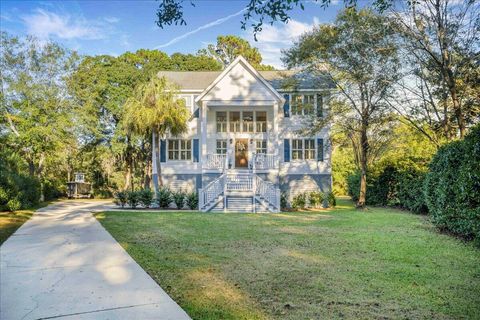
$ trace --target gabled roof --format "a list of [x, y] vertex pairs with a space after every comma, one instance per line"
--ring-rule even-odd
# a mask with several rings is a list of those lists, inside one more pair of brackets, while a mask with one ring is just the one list
[[[299, 89], [304, 90], [312, 89], [313, 90], [334, 88], [333, 83], [324, 75], [310, 72], [294, 70], [277, 70], [273, 71], [257, 71], [263, 78], [266, 81], [276, 90], [288, 89], [291, 90]], [[170, 81], [175, 83], [183, 90], [189, 90], [204, 91], [223, 71], [161, 71], [157, 73], [159, 77], [165, 77]]]
[[267, 89], [279, 102], [284, 103], [284, 97], [277, 92], [258, 72], [250, 63], [248, 63], [246, 59], [242, 56], [238, 56], [233, 62], [229, 64], [205, 90], [195, 99], [195, 103], [203, 99], [226, 75], [230, 73], [235, 66], [240, 65], [246, 70], [252, 74], [254, 78], [264, 85]]

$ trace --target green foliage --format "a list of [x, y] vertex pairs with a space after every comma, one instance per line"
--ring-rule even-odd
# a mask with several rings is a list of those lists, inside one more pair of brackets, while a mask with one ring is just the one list
[[20, 200], [16, 199], [18, 198], [13, 198], [8, 201], [6, 206], [9, 211], [13, 212], [19, 210], [21, 207], [22, 206]]
[[302, 209], [306, 208], [307, 202], [307, 194], [305, 193], [298, 193], [293, 197], [292, 202], [291, 204], [293, 209]]
[[147, 188], [139, 191], [138, 192], [139, 203], [145, 208], [149, 208], [152, 205], [153, 201], [154, 192]]
[[325, 199], [325, 194], [319, 191], [313, 191], [308, 194], [308, 201], [309, 207], [316, 208], [322, 207], [324, 203]]
[[185, 202], [188, 208], [189, 208], [192, 210], [198, 210], [199, 197], [197, 192], [191, 192], [186, 195]]
[[117, 192], [116, 192], [114, 196], [115, 196], [115, 203], [123, 208], [124, 208], [128, 201], [128, 191], [119, 191]]
[[241, 55], [254, 67], [258, 70], [274, 70], [274, 67], [262, 64], [262, 57], [258, 49], [254, 47], [246, 40], [235, 35], [227, 35], [223, 36], [217, 36], [217, 44], [209, 44], [206, 49], [199, 50], [199, 55], [206, 55], [214, 58], [225, 67], [236, 58]]
[[139, 192], [137, 191], [127, 191], [127, 202], [131, 208], [135, 208], [138, 206], [139, 202]]
[[398, 184], [397, 187], [396, 192], [398, 199], [399, 205], [404, 208], [416, 213], [426, 213], [427, 211], [426, 203], [424, 195], [424, 180], [427, 173], [417, 170], [412, 169], [400, 172], [397, 180]]
[[158, 190], [157, 195], [157, 202], [160, 208], [164, 209], [169, 208], [170, 205], [172, 201], [172, 194], [171, 190], [167, 187], [162, 187]]
[[20, 204], [20, 208], [25, 208], [33, 206], [39, 203], [40, 195], [40, 183], [36, 177], [33, 177], [25, 173], [24, 162], [22, 158], [18, 154], [5, 152], [7, 153], [0, 152], [0, 211], [2, 210], [9, 209], [9, 204], [10, 202], [13, 208], [18, 201]]
[[440, 228], [464, 237], [475, 240], [480, 244], [480, 125], [476, 125], [462, 141], [456, 141], [442, 147], [433, 158], [426, 177], [424, 187], [427, 206], [434, 223]]
[[[393, 166], [387, 166], [379, 173], [372, 173], [367, 175], [367, 194], [366, 199], [368, 205], [387, 206], [392, 206], [404, 208], [416, 213], [426, 213], [426, 206], [423, 191], [423, 184], [425, 172], [414, 169], [400, 170]], [[354, 199], [358, 198], [359, 188], [360, 174], [357, 172], [348, 177], [348, 191], [350, 196]]]
[[336, 206], [337, 203], [336, 198], [334, 192], [328, 192], [326, 195], [326, 199], [328, 206], [329, 207], [331, 208]]
[[[56, 197], [63, 191], [57, 187], [65, 182], [65, 177], [68, 170], [68, 158], [75, 154], [76, 144], [74, 125], [75, 107], [70, 98], [65, 85], [65, 78], [69, 77], [77, 66], [79, 60], [78, 55], [53, 42], [48, 42], [41, 43], [33, 37], [22, 38], [11, 36], [2, 31], [1, 35], [2, 50], [0, 50], [0, 81], [2, 85], [0, 116], [0, 138], [3, 150], [18, 155], [21, 165], [18, 172], [21, 177], [28, 175], [37, 179], [43, 186], [40, 191], [47, 199]], [[18, 199], [24, 204], [21, 195]]]
[[182, 191], [172, 192], [173, 203], [174, 202], [178, 210], [179, 209], [183, 209], [183, 208], [185, 204], [186, 193]]

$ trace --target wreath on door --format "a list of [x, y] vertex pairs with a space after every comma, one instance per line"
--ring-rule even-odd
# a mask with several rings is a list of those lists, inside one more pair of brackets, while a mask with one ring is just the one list
[[240, 151], [245, 151], [246, 149], [246, 145], [243, 143], [239, 142], [238, 144], [237, 142], [237, 150]]

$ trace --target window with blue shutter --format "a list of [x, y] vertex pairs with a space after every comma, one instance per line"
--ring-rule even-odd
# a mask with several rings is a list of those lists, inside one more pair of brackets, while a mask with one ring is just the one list
[[317, 160], [320, 161], [324, 161], [324, 143], [323, 139], [317, 139]]
[[193, 162], [199, 162], [199, 139], [193, 139]]
[[166, 162], [166, 140], [162, 139], [161, 141], [160, 139], [160, 162]]
[[323, 96], [321, 94], [317, 94], [317, 117], [323, 117]]
[[284, 117], [289, 117], [290, 115], [290, 95], [288, 94], [284, 94], [285, 103], [284, 104]]
[[290, 140], [288, 139], [284, 139], [284, 162], [290, 162]]

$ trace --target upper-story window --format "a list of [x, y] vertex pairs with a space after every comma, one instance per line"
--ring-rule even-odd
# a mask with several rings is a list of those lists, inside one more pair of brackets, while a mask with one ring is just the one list
[[168, 159], [171, 160], [191, 160], [191, 140], [174, 139], [170, 139], [169, 141], [168, 139]]
[[221, 111], [217, 111], [216, 114], [216, 120], [217, 132], [227, 132], [227, 112]]
[[241, 126], [240, 116], [240, 112], [235, 111], [231, 111], [230, 114], [230, 132], [239, 132], [241, 131], [240, 124]]
[[303, 114], [306, 115], [310, 115], [314, 113], [315, 105], [314, 99], [314, 95], [312, 94], [308, 95], [304, 95], [303, 98]]
[[256, 119], [255, 118], [256, 123], [256, 132], [266, 132], [267, 130], [267, 116], [266, 111], [256, 111], [256, 115], [255, 113]]
[[244, 111], [243, 113], [242, 111], [243, 128], [243, 132], [253, 132], [254, 130], [254, 121], [253, 112], [251, 111]]
[[292, 95], [291, 98], [291, 114], [294, 115], [302, 115], [303, 113], [303, 96], [301, 95]]
[[295, 94], [291, 96], [291, 114], [294, 115], [309, 115], [314, 114], [315, 110], [315, 97], [313, 94], [309, 94], [303, 95]]

